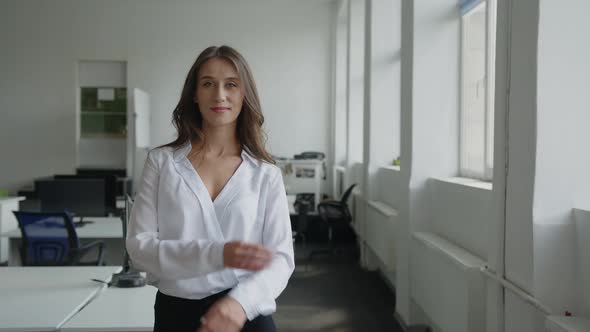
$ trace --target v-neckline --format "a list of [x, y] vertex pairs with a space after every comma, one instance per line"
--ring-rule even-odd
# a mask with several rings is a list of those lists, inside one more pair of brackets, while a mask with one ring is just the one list
[[242, 149], [240, 153], [241, 162], [240, 163], [234, 172], [229, 178], [218, 193], [215, 198], [212, 197], [208, 189], [200, 175], [197, 170], [192, 163], [188, 158], [188, 156], [185, 156], [186, 160], [190, 165], [196, 176], [198, 180], [198, 185], [202, 187], [202, 191], [207, 194], [208, 200], [214, 205], [215, 205], [222, 200], [222, 196], [225, 196], [225, 192], [229, 191], [235, 181], [233, 180], [240, 171], [245, 163], [244, 149]]

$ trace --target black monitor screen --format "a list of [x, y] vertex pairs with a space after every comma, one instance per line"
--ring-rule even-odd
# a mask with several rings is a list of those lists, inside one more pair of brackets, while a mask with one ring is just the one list
[[105, 202], [105, 187], [103, 179], [92, 179], [53, 179], [36, 181], [35, 187], [38, 193], [41, 204], [41, 210], [46, 212], [68, 210], [78, 216], [87, 217], [85, 216], [93, 217], [104, 216], [107, 214]]

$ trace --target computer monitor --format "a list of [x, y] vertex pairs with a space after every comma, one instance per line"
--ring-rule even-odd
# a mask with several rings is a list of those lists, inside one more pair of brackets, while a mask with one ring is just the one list
[[49, 212], [68, 210], [77, 216], [86, 217], [92, 217], [107, 216], [107, 210], [105, 200], [105, 184], [103, 179], [97, 178], [78, 178], [74, 179], [65, 178], [61, 179], [49, 179], [39, 180], [34, 183], [41, 203], [41, 210]]
[[54, 176], [54, 179], [102, 179], [104, 182], [104, 203], [106, 210], [106, 215], [111, 214], [115, 215], [118, 214], [116, 205], [117, 197], [117, 179], [115, 175], [111, 174], [90, 174], [64, 175], [60, 174]]

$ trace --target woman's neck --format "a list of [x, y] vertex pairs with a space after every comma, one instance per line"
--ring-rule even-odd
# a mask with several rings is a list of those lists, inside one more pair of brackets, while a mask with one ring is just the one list
[[231, 126], [223, 126], [210, 128], [204, 127], [203, 132], [205, 139], [204, 144], [200, 149], [199, 153], [203, 153], [208, 156], [219, 157], [235, 155], [239, 155], [241, 151], [241, 145], [238, 138], [235, 125]]

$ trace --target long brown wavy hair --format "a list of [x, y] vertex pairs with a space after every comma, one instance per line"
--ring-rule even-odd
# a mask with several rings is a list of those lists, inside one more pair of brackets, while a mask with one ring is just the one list
[[241, 147], [256, 159], [274, 164], [275, 162], [265, 147], [267, 137], [262, 127], [264, 119], [255, 82], [249, 66], [243, 56], [237, 51], [231, 47], [224, 45], [218, 47], [212, 45], [200, 53], [187, 75], [179, 101], [173, 112], [172, 121], [178, 132], [178, 137], [172, 142], [165, 145], [170, 147], [177, 148], [189, 141], [200, 145], [204, 144], [205, 138], [202, 128], [203, 121], [198, 104], [194, 102], [194, 96], [196, 92], [198, 77], [201, 67], [204, 63], [213, 58], [219, 58], [224, 59], [232, 63], [238, 74], [244, 88], [244, 99], [241, 111], [237, 119], [236, 131]]

